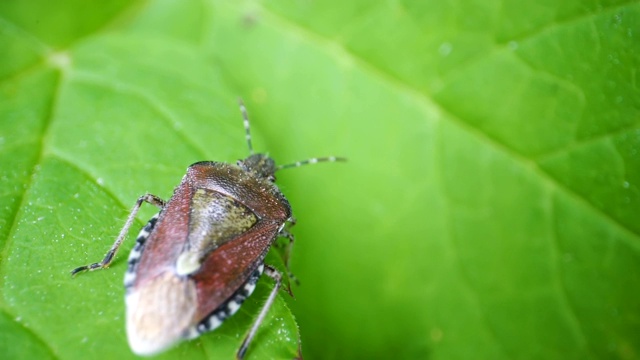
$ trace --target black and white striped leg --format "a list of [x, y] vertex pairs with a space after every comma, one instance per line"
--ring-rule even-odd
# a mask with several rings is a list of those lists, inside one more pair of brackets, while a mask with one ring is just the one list
[[274, 267], [265, 264], [264, 273], [270, 277], [275, 281], [275, 285], [268, 297], [259, 314], [237, 352], [236, 357], [239, 360], [243, 359], [252, 340], [255, 336], [259, 327], [264, 320], [270, 308], [273, 304], [277, 295], [277, 293], [281, 286], [282, 276]]
[[155, 195], [149, 194], [145, 194], [138, 199], [135, 204], [117, 238], [114, 243], [101, 262], [97, 262], [89, 265], [78, 267], [71, 271], [71, 275], [74, 276], [81, 272], [107, 268], [112, 261], [120, 246], [124, 240], [143, 202], [149, 203], [163, 209], [165, 205], [165, 201]]

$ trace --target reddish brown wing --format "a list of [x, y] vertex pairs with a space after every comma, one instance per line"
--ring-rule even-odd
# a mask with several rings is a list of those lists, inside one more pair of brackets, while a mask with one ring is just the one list
[[189, 222], [189, 209], [191, 202], [191, 198], [194, 191], [193, 187], [185, 177], [175, 191], [172, 197], [161, 213], [155, 226], [145, 243], [145, 248], [136, 271], [137, 272], [134, 287], [139, 286], [147, 281], [152, 279], [166, 271], [174, 271], [176, 260], [179, 255], [182, 251], [188, 234]]
[[272, 242], [277, 236], [280, 224], [273, 222], [262, 221], [258, 223], [248, 231], [235, 239], [220, 246], [208, 256], [198, 273], [192, 276], [196, 283], [198, 296], [198, 309], [195, 319], [200, 321], [220, 306], [232, 296], [234, 292], [247, 282], [250, 275], [262, 262]]

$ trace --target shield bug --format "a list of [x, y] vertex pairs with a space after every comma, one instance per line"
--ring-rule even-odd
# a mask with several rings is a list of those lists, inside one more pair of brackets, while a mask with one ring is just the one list
[[71, 275], [109, 267], [126, 236], [142, 204], [147, 202], [161, 209], [141, 230], [128, 259], [128, 268], [124, 277], [126, 310], [126, 327], [129, 344], [135, 354], [150, 355], [163, 351], [183, 339], [192, 339], [221, 325], [224, 320], [235, 313], [243, 302], [253, 291], [260, 276], [264, 273], [274, 280], [275, 284], [236, 354], [239, 359], [243, 358], [253, 337], [275, 299], [282, 282], [282, 275], [274, 267], [264, 264], [264, 259], [273, 242], [280, 236], [289, 238], [289, 247], [285, 253], [285, 264], [288, 269], [288, 254], [294, 238], [285, 228], [286, 223], [293, 224], [290, 204], [275, 184], [275, 172], [282, 169], [320, 162], [345, 161], [337, 157], [316, 158], [277, 167], [274, 160], [264, 154], [254, 154], [251, 142], [250, 125], [244, 104], [239, 101], [250, 155], [236, 164], [208, 161], [197, 162], [188, 167], [187, 172], [169, 200], [165, 201], [155, 195], [145, 194], [137, 200], [116, 240], [102, 261], [73, 269]]

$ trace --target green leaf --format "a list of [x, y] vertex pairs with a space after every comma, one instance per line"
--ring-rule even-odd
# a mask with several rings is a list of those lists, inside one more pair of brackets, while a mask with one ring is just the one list
[[[301, 282], [287, 308], [284, 292], [258, 335], [248, 358], [292, 358], [298, 353], [298, 323], [305, 358], [555, 359], [640, 358], [640, 222], [640, 93], [638, 89], [640, 4], [636, 1], [483, 1], [325, 2], [309, 1], [175, 2], [167, 0], [136, 4], [113, 2], [103, 8], [70, 1], [53, 6], [32, 2], [0, 3], [0, 45], [9, 55], [0, 57], [0, 265], [0, 346], [15, 358], [131, 357], [124, 335], [122, 278], [129, 241], [110, 269], [69, 279], [70, 268], [101, 259], [137, 197], [147, 191], [167, 199], [189, 164], [201, 160], [233, 161], [247, 154], [236, 98], [243, 97], [249, 108], [256, 151], [267, 151], [279, 164], [331, 154], [347, 156], [350, 162], [278, 172], [278, 184], [291, 202], [297, 220], [292, 269]], [[263, 280], [255, 296], [220, 329], [163, 355], [230, 359], [271, 287]], [[155, 211], [145, 207], [137, 227]]]
[[[26, 359], [41, 354], [63, 359], [86, 358], [132, 358], [124, 333], [124, 289], [122, 285], [127, 253], [134, 244], [130, 241], [125, 244], [110, 269], [71, 278], [70, 270], [80, 265], [100, 260], [111, 244], [138, 196], [148, 191], [168, 199], [190, 163], [205, 159], [232, 161], [247, 154], [241, 119], [237, 106], [237, 92], [230, 89], [202, 53], [194, 46], [168, 39], [107, 32], [72, 42], [62, 48], [53, 43], [41, 46], [47, 49], [38, 62], [21, 68], [17, 62], [0, 86], [0, 122], [2, 169], [2, 256], [1, 261], [3, 314], [0, 353]], [[178, 346], [160, 357], [232, 358], [274, 284], [265, 279], [235, 317], [225, 322], [219, 330]], [[298, 353], [298, 328], [283, 298], [288, 296], [283, 292], [266, 318], [248, 352], [253, 357], [290, 359]], [[21, 24], [7, 9], [2, 19], [10, 30], [22, 34], [38, 30], [25, 28], [14, 31]], [[145, 208], [136, 227], [140, 227], [154, 213], [154, 209]], [[39, 347], [32, 350], [26, 343]]]

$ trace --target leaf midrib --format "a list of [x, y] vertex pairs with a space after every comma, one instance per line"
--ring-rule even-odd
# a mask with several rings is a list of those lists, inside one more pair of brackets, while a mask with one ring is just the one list
[[[449, 119], [453, 125], [477, 138], [483, 143], [501, 153], [513, 159], [524, 168], [538, 175], [543, 184], [552, 190], [556, 190], [566, 195], [585, 208], [595, 213], [605, 221], [630, 237], [638, 239], [640, 235], [618, 220], [605, 212], [579, 193], [566, 186], [556, 178], [542, 169], [534, 159], [530, 159], [485, 133], [480, 129], [464, 121], [418, 89], [387, 72], [383, 69], [352, 52], [341, 44], [320, 34], [314, 32], [298, 23], [283, 17], [260, 5], [265, 21], [270, 21], [273, 26], [285, 30], [282, 32], [293, 31], [310, 43], [315, 44], [327, 53], [338, 59], [337, 64], [346, 62], [339, 58], [346, 57], [349, 63], [357, 63], [360, 68], [387, 83], [392, 87], [417, 99], [426, 107], [432, 107], [442, 114], [444, 119]], [[599, 16], [605, 12], [611, 12], [638, 1], [630, 1], [626, 3], [604, 8], [599, 12], [587, 13], [545, 26], [534, 32], [530, 32], [528, 37], [523, 37], [522, 40], [534, 37], [552, 28], [580, 21], [590, 17]], [[626, 236], [620, 238], [633, 248], [640, 250], [640, 240], [636, 243], [629, 241]], [[437, 117], [436, 121], [445, 121]], [[491, 56], [491, 51], [484, 56]], [[500, 48], [494, 48], [495, 52]]]

